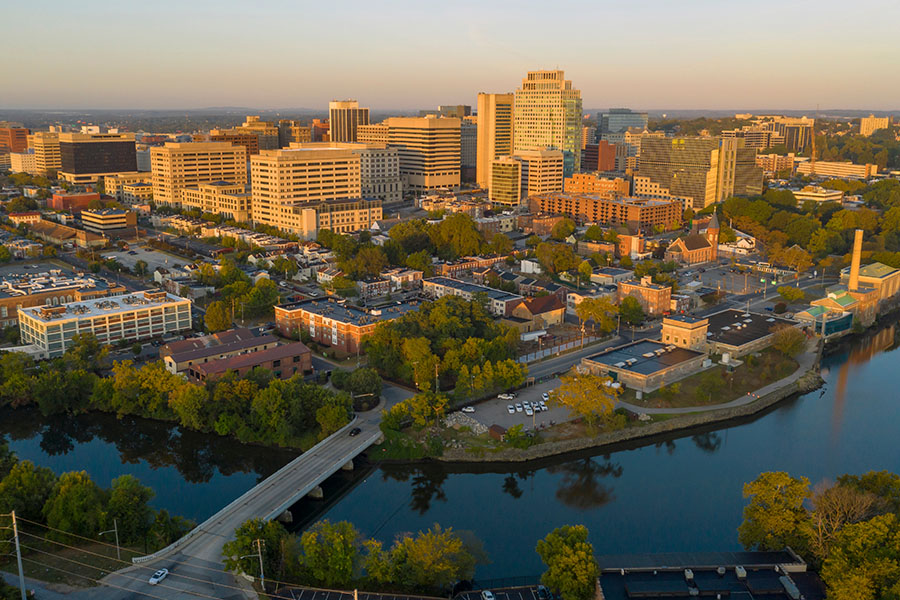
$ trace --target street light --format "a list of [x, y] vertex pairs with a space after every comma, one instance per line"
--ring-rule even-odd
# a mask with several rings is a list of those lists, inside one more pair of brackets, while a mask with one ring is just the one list
[[121, 559], [120, 552], [119, 540], [117, 528], [117, 519], [114, 519], [114, 529], [100, 532], [98, 535], [113, 533], [115, 534], [115, 538], [117, 554], [117, 559]]
[[245, 558], [258, 557], [259, 561], [260, 571], [260, 581], [263, 592], [265, 592], [264, 574], [263, 567], [263, 562], [261, 550], [261, 539], [257, 538], [256, 543], [257, 541], [258, 553], [240, 556], [238, 560], [241, 560]]

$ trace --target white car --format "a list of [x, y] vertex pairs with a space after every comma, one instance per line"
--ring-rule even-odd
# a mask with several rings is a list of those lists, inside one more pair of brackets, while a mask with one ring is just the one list
[[475, 408], [472, 406], [466, 406], [461, 409], [461, 412], [466, 413], [475, 413]]
[[546, 411], [550, 409], [546, 405], [545, 401], [542, 400], [540, 403], [540, 407], [542, 411]]
[[169, 573], [168, 569], [163, 568], [157, 571], [150, 577], [149, 582], [150, 585], [156, 585], [165, 579]]
[[549, 395], [547, 392], [543, 392], [545, 393], [542, 393], [542, 400], [547, 401], [549, 401]]
[[515, 397], [508, 393], [503, 393], [498, 396], [498, 399], [505, 400], [511, 400]]
[[481, 600], [495, 600], [495, 595], [491, 592], [493, 591], [485, 590], [481, 592]]
[[515, 407], [516, 412], [522, 412], [523, 408], [522, 404], [521, 403], [517, 403], [516, 402]]
[[507, 410], [509, 414], [515, 414], [516, 412], [516, 410], [514, 406], [510, 404], [510, 405], [507, 406]]
[[525, 407], [525, 414], [528, 416], [533, 416], [534, 414], [534, 412], [531, 407], [527, 407], [526, 409]]

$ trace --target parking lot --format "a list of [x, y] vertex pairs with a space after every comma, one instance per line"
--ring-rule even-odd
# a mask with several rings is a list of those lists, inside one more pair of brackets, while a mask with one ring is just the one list
[[507, 406], [524, 402], [539, 403], [542, 398], [542, 393], [548, 393], [559, 385], [559, 378], [549, 380], [517, 391], [518, 396], [512, 400], [502, 400], [495, 398], [474, 405], [475, 413], [468, 415], [488, 427], [494, 424], [500, 425], [507, 429], [515, 425], [522, 424], [527, 431], [544, 426], [550, 426], [551, 422], [556, 423], [567, 421], [573, 418], [567, 408], [552, 408], [548, 411], [535, 412], [533, 416], [528, 416], [524, 410], [509, 415]]
[[[148, 275], [153, 273], [157, 268], [161, 267], [165, 268], [172, 267], [177, 264], [182, 266], [191, 262], [187, 259], [180, 257], [147, 247], [131, 245], [130, 251], [114, 250], [109, 250], [102, 253], [103, 257], [113, 257], [124, 266], [132, 270], [138, 260], [142, 260], [148, 264], [147, 269]], [[134, 251], [134, 255], [129, 253]]]
[[[276, 593], [279, 597], [291, 598], [295, 600], [354, 600], [354, 593], [350, 592], [289, 588], [278, 589]], [[359, 591], [356, 595], [357, 600], [422, 600], [423, 597], [416, 596], [370, 593]]]
[[[549, 596], [545, 592], [543, 596], [539, 594], [537, 585], [530, 587], [524, 587], [508, 588], [491, 590], [495, 600], [549, 600]], [[482, 600], [481, 591], [469, 591], [460, 593], [456, 596], [455, 600]]]

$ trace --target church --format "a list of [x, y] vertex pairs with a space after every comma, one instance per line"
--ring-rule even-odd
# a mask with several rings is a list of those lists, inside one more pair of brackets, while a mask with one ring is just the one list
[[695, 264], [716, 261], [718, 256], [718, 240], [720, 228], [717, 216], [714, 212], [707, 225], [706, 229], [701, 232], [699, 230], [677, 239], [667, 248], [665, 255], [666, 261], [673, 261], [683, 264]]

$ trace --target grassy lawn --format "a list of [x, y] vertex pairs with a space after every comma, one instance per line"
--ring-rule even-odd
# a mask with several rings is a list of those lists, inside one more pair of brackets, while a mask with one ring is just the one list
[[[666, 392], [660, 390], [644, 395], [643, 399], [638, 400], [633, 390], [626, 390], [621, 397], [623, 401], [639, 406], [658, 408], [674, 408], [698, 406], [710, 406], [729, 402], [785, 377], [797, 369], [798, 362], [772, 349], [768, 349], [754, 356], [750, 355], [740, 358], [745, 362], [730, 373], [724, 366], [718, 364], [710, 369], [683, 379], [678, 382]], [[704, 378], [710, 377], [709, 372], [722, 379], [722, 384], [717, 392], [711, 396], [700, 389]], [[675, 386], [679, 393], [671, 393]]]

